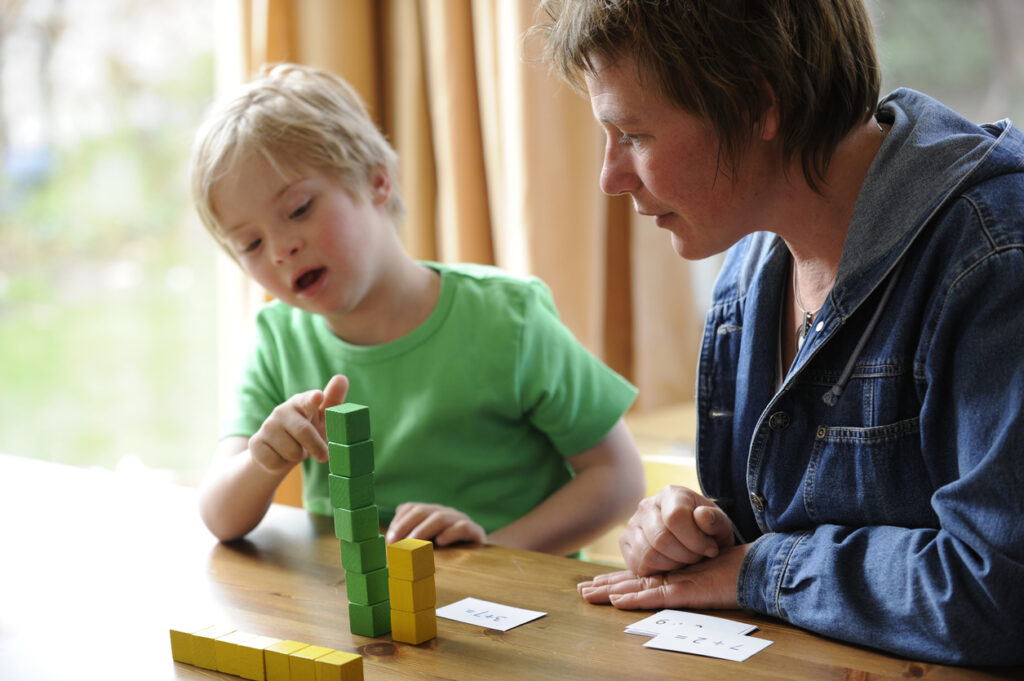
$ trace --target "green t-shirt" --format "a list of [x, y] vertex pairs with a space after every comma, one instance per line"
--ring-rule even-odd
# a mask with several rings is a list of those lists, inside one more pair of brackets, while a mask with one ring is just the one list
[[[244, 371], [234, 414], [225, 422], [222, 435], [252, 436], [276, 406], [299, 392], [323, 388], [334, 374], [343, 373], [351, 380], [347, 401], [369, 406], [375, 455], [375, 490], [382, 523], [389, 523], [399, 502], [416, 501], [447, 505], [466, 513], [490, 533], [527, 513], [571, 479], [572, 471], [565, 459], [597, 444], [625, 412], [637, 394], [635, 388], [589, 353], [559, 320], [547, 286], [536, 278], [516, 278], [491, 266], [425, 264], [441, 273], [442, 281], [438, 304], [426, 321], [402, 338], [379, 346], [354, 346], [333, 335], [323, 318], [274, 301], [257, 313], [257, 342]], [[331, 514], [326, 465], [309, 459], [303, 463], [304, 504], [312, 513]]]

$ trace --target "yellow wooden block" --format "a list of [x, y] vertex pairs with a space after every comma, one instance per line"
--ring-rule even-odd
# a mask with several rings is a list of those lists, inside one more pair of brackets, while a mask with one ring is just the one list
[[212, 625], [208, 623], [198, 625], [191, 625], [179, 627], [174, 627], [169, 630], [172, 655], [173, 660], [187, 664], [193, 665], [193, 634], [204, 629], [211, 627]]
[[237, 656], [238, 662], [237, 671], [232, 672], [237, 676], [254, 681], [266, 681], [265, 650], [269, 646], [281, 642], [281, 640], [273, 637], [263, 636], [258, 636], [241, 642], [237, 644], [238, 651]]
[[291, 677], [291, 681], [316, 681], [316, 673], [315, 660], [328, 654], [335, 651], [333, 649], [320, 646], [311, 645], [294, 652], [289, 657], [289, 666]]
[[396, 610], [391, 610], [392, 640], [417, 645], [437, 636], [436, 613], [433, 607], [428, 609], [412, 613]]
[[411, 581], [393, 578], [389, 578], [389, 595], [391, 609], [412, 613], [435, 607], [436, 603], [436, 591], [434, 575], [415, 581]]
[[234, 632], [234, 628], [222, 625], [214, 625], [193, 634], [192, 643], [193, 665], [216, 671], [217, 667], [217, 660], [215, 642], [216, 640]]
[[214, 641], [215, 652], [217, 663], [216, 670], [240, 677], [238, 672], [241, 666], [241, 652], [239, 648], [240, 643], [256, 638], [256, 634], [239, 631], [235, 631]]
[[364, 681], [362, 655], [340, 651], [334, 651], [315, 660], [316, 681]]
[[410, 581], [417, 581], [435, 573], [434, 565], [433, 544], [428, 541], [410, 538], [406, 538], [387, 546], [387, 560], [390, 577]]
[[277, 643], [269, 645], [264, 649], [264, 661], [267, 681], [291, 681], [290, 660], [291, 654], [310, 646], [308, 644], [290, 640], [282, 640]]

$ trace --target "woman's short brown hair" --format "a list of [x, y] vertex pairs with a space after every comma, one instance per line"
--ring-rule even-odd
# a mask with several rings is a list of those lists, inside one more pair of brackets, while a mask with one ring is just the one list
[[594, 72], [593, 59], [612, 62], [626, 55], [634, 59], [641, 78], [683, 109], [709, 122], [718, 132], [723, 156], [733, 166], [774, 97], [778, 108], [783, 157], [800, 156], [804, 176], [813, 188], [824, 175], [837, 144], [848, 132], [871, 117], [879, 97], [880, 77], [870, 19], [861, 0], [546, 0], [540, 5], [551, 21], [533, 27], [546, 36], [545, 57], [575, 89], [585, 92], [584, 75]]

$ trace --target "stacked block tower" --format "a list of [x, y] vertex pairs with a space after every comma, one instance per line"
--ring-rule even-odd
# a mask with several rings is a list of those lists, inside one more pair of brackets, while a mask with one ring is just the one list
[[379, 516], [374, 494], [374, 451], [368, 407], [352, 403], [344, 403], [325, 410], [325, 422], [329, 453], [329, 485], [336, 535], [340, 542], [342, 565], [344, 569], [348, 600], [351, 633], [376, 638], [390, 631], [388, 575], [384, 537], [380, 533]]
[[390, 572], [389, 586], [391, 609], [392, 640], [413, 644], [420, 644], [437, 636], [436, 614], [436, 595], [433, 547], [432, 542], [411, 538], [407, 538], [387, 546], [387, 561]]

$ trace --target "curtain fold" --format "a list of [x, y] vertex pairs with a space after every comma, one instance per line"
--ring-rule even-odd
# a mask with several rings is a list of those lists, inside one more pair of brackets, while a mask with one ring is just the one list
[[598, 186], [604, 138], [590, 111], [588, 100], [573, 91], [539, 62], [540, 45], [525, 33], [535, 20], [535, 2], [513, 0], [217, 0], [230, 5], [241, 33], [228, 39], [243, 54], [245, 78], [266, 62], [293, 60], [330, 70], [351, 81], [400, 155], [399, 185], [410, 211], [401, 238], [415, 258], [495, 264], [517, 274], [533, 274], [548, 282], [564, 322], [590, 350], [640, 387], [636, 410], [646, 410], [693, 399], [698, 351], [708, 290], [717, 266], [687, 263], [673, 253], [667, 234], [633, 212], [628, 197], [604, 197]]
[[402, 228], [403, 242], [411, 254], [420, 259], [435, 261], [440, 259], [436, 237], [437, 196], [438, 188], [435, 168], [434, 145], [428, 96], [419, 4], [415, 2], [401, 2], [397, 8], [394, 3], [384, 3], [385, 20], [383, 52], [386, 69], [384, 90], [385, 100], [391, 103], [385, 113], [383, 127], [393, 145], [400, 150], [399, 183], [409, 216]]
[[[436, 231], [439, 257], [446, 261], [494, 263], [487, 184], [482, 144], [471, 6], [469, 1], [421, 0], [421, 10], [428, 97], [433, 137], [437, 191]], [[395, 11], [410, 11], [403, 6], [393, 6]]]

